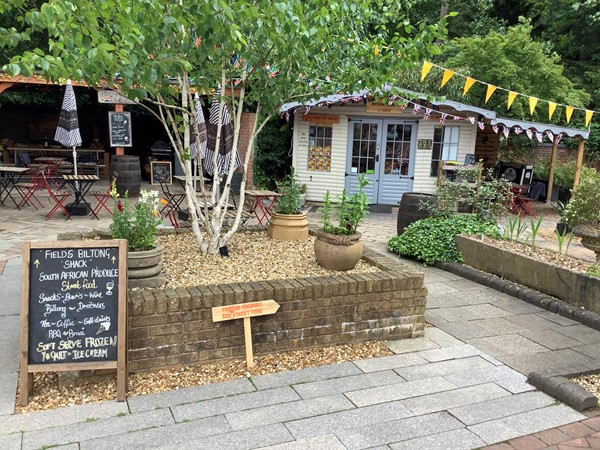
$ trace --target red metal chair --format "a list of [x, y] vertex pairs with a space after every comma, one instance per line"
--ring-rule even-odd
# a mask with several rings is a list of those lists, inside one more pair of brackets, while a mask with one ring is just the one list
[[65, 202], [67, 198], [71, 195], [71, 191], [52, 191], [45, 174], [42, 172], [42, 178], [44, 187], [46, 188], [50, 199], [54, 202], [54, 206], [48, 214], [47, 213], [46, 220], [48, 220], [56, 211], [61, 210], [66, 214], [66, 220], [70, 219], [71, 215], [65, 206]]
[[22, 198], [21, 202], [16, 207], [20, 209], [22, 206], [31, 205], [37, 210], [44, 207], [36, 196], [36, 191], [44, 188], [43, 175], [44, 170], [41, 166], [36, 168], [32, 168], [27, 174], [30, 178], [31, 182], [18, 182], [15, 186]]
[[113, 212], [106, 204], [110, 197], [111, 199], [111, 192], [113, 184], [113, 180], [109, 184], [107, 191], [92, 191], [90, 192], [96, 199], [98, 203], [97, 204], [93, 211], [92, 218], [98, 215], [103, 208], [113, 216]]

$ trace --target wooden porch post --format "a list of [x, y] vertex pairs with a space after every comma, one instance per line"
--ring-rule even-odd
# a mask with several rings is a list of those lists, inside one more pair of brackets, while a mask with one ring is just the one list
[[556, 163], [557, 158], [557, 154], [558, 136], [555, 136], [553, 142], [551, 157], [551, 164], [546, 197], [546, 204], [550, 204], [552, 196], [553, 188], [553, 181]]
[[[115, 151], [115, 155], [124, 155], [124, 147], [116, 147]], [[124, 107], [123, 104], [115, 104], [115, 111], [118, 112], [122, 112], [124, 111]]]
[[580, 138], [578, 145], [578, 151], [576, 165], [576, 169], [574, 178], [573, 189], [577, 187], [580, 181], [581, 173], [583, 162], [583, 158], [585, 142], [584, 138]]

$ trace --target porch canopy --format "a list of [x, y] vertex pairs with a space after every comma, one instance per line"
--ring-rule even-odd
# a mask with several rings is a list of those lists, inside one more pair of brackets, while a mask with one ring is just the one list
[[558, 142], [565, 136], [579, 140], [576, 169], [573, 188], [579, 184], [581, 172], [585, 142], [589, 137], [589, 130], [585, 130], [542, 123], [498, 117], [495, 111], [485, 109], [459, 102], [448, 100], [444, 97], [433, 97], [407, 90], [400, 90], [401, 95], [391, 95], [392, 86], [385, 86], [380, 90], [376, 92], [366, 89], [350, 94], [334, 94], [302, 102], [292, 102], [283, 104], [280, 108], [280, 112], [287, 117], [298, 108], [304, 108], [307, 113], [310, 109], [325, 106], [331, 106], [335, 104], [345, 105], [349, 103], [366, 103], [368, 98], [388, 95], [394, 100], [405, 101], [413, 104], [413, 107], [425, 101], [430, 103], [435, 107], [443, 106], [451, 108], [458, 112], [476, 114], [478, 121], [488, 120], [491, 126], [501, 126], [509, 130], [531, 131], [537, 133], [541, 133], [551, 138], [553, 142], [547, 197], [549, 203], [552, 196], [554, 174], [556, 163]]

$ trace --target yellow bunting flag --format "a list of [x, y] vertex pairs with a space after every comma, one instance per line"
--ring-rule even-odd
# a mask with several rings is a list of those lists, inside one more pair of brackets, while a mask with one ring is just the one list
[[422, 81], [424, 80], [427, 75], [430, 71], [433, 66], [433, 64], [429, 62], [425, 61], [424, 61], [422, 69], [421, 80]]
[[441, 84], [441, 87], [445, 87], [443, 86], [454, 76], [455, 72], [451, 70], [445, 68]]
[[566, 106], [566, 120], [568, 125], [571, 119], [572, 115], [572, 114], [574, 110], [574, 107], [570, 106]]
[[557, 103], [548, 101], [549, 116], [549, 120], [550, 118], [551, 120], [554, 113], [557, 106]]
[[518, 93], [511, 91], [509, 91], [508, 96], [508, 108], [506, 109], [510, 109], [514, 101], [518, 94]]
[[463, 93], [463, 95], [466, 95], [467, 93], [474, 84], [476, 81], [475, 79], [470, 77], [466, 77]]
[[538, 98], [533, 97], [529, 97], [530, 114], [533, 115], [535, 109], [538, 101]]
[[590, 110], [586, 110], [585, 115], [585, 125], [586, 127], [589, 126], [590, 122], [592, 118], [593, 114], [594, 111]]
[[497, 88], [496, 86], [489, 84], [488, 85], [486, 93], [485, 103], [486, 103], [495, 91]]
[[374, 48], [374, 54], [377, 56], [379, 53], [380, 52], [379, 49], [378, 45], [375, 45]]

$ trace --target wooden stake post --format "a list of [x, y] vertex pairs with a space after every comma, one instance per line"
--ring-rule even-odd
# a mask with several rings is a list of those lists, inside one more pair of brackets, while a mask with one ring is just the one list
[[19, 404], [26, 406], [33, 386], [33, 373], [38, 372], [107, 369], [117, 369], [117, 401], [125, 401], [127, 388], [126, 345], [127, 299], [127, 240], [106, 241], [80, 241], [26, 242], [24, 246], [23, 263], [20, 363], [20, 387]]
[[254, 367], [251, 328], [251, 317], [275, 314], [280, 306], [275, 300], [267, 300], [255, 302], [231, 305], [212, 308], [213, 322], [217, 322], [229, 320], [233, 320], [243, 318], [244, 322], [244, 332], [246, 355], [247, 368]]

